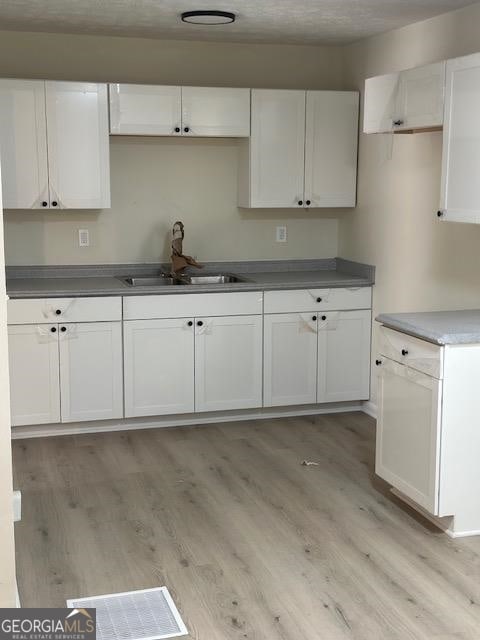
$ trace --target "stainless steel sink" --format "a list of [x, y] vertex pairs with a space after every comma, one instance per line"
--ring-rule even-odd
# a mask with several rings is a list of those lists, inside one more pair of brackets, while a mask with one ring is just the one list
[[165, 275], [156, 275], [152, 276], [137, 276], [123, 277], [117, 278], [126, 284], [130, 286], [136, 287], [149, 286], [153, 287], [178, 285], [183, 284], [179, 279]]
[[183, 275], [179, 278], [186, 284], [199, 285], [203, 284], [207, 285], [212, 284], [228, 284], [233, 283], [244, 282], [245, 280], [238, 276], [231, 274], [206, 274], [202, 275]]

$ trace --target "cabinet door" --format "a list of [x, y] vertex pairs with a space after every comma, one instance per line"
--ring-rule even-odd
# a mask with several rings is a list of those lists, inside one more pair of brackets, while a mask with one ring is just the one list
[[54, 82], [46, 81], [46, 99], [48, 155], [51, 206], [54, 208], [95, 209], [110, 207], [110, 182], [107, 86], [102, 84], [67, 82]]
[[110, 134], [136, 135], [181, 135], [181, 88], [173, 86], [137, 85], [131, 84], [109, 84], [110, 121]]
[[354, 207], [356, 202], [357, 152], [358, 136], [358, 105], [359, 97], [357, 92], [325, 91], [308, 91], [306, 99], [305, 179], [305, 204], [310, 207]]
[[262, 316], [234, 316], [230, 317], [202, 318], [196, 319], [195, 349], [195, 411], [212, 411], [260, 407], [262, 403]]
[[283, 406], [315, 403], [317, 394], [317, 323], [316, 314], [302, 314], [294, 313], [265, 315], [264, 320], [264, 406]]
[[480, 223], [480, 181], [478, 177], [478, 168], [480, 164], [480, 54], [447, 61], [445, 108], [445, 120], [443, 134], [443, 147], [441, 197], [441, 208], [444, 221]]
[[67, 324], [59, 325], [61, 409], [61, 422], [71, 422], [119, 418], [123, 417], [122, 335], [121, 322], [94, 322], [93, 323]]
[[58, 423], [60, 419], [59, 353], [57, 325], [27, 325], [17, 326], [8, 326], [11, 410], [12, 426], [39, 424]]
[[274, 207], [278, 208], [303, 206], [304, 194], [304, 155], [305, 133], [305, 91], [263, 90], [252, 90], [252, 126], [250, 144], [250, 207]]
[[369, 310], [353, 311], [330, 312], [319, 315], [318, 330], [318, 390], [317, 403], [360, 400], [369, 399], [370, 379], [370, 358], [371, 314]]
[[438, 513], [441, 415], [442, 382], [386, 358], [382, 358], [379, 374], [378, 389], [378, 409], [376, 455], [376, 473], [393, 486], [422, 507], [434, 515]]
[[400, 73], [400, 77], [394, 126], [394, 130], [417, 129], [443, 126], [445, 75], [445, 62], [441, 62], [407, 70]]
[[398, 73], [384, 75], [370, 78], [365, 81], [364, 108], [364, 133], [379, 133], [392, 131], [393, 127], [393, 122], [396, 117], [396, 111], [398, 95], [398, 87], [400, 77]]
[[182, 119], [183, 135], [198, 136], [248, 137], [250, 133], [250, 89], [228, 88], [191, 87], [182, 87]]
[[44, 81], [12, 80], [2, 79], [0, 83], [0, 155], [2, 171], [3, 205], [5, 209], [27, 209], [49, 207], [45, 103], [45, 85]]
[[194, 411], [194, 335], [193, 320], [185, 319], [164, 319], [160, 320], [137, 320], [124, 322], [125, 417], [190, 413]]

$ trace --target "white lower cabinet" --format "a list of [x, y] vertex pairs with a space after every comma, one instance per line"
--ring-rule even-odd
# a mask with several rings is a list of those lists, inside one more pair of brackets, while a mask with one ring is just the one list
[[369, 398], [370, 382], [370, 354], [371, 314], [370, 310], [328, 312], [318, 317], [318, 355], [317, 402], [337, 402], [342, 401], [365, 400]]
[[124, 322], [125, 417], [190, 413], [194, 411], [194, 336], [193, 319], [171, 319], [132, 320]]
[[264, 406], [283, 406], [315, 403], [317, 392], [317, 322], [313, 313], [284, 313], [264, 315]]
[[41, 424], [56, 423], [60, 421], [59, 353], [58, 346], [58, 334], [56, 325], [13, 325], [8, 327], [10, 382], [11, 414], [12, 426], [18, 426], [32, 424]]
[[10, 300], [8, 305], [12, 411], [12, 425], [20, 425], [74, 422], [249, 409], [367, 399], [369, 390], [370, 309], [358, 310], [354, 305], [370, 307], [371, 289], [323, 289], [286, 291], [156, 295], [121, 297], [34, 299]]
[[61, 422], [71, 422], [120, 418], [123, 417], [122, 335], [121, 322], [95, 322], [59, 325], [61, 418]]
[[8, 327], [9, 337], [10, 385], [13, 426], [123, 418], [122, 333], [121, 322], [95, 322], [91, 323], [52, 325], [13, 325]]
[[211, 411], [253, 408], [262, 406], [262, 315], [254, 316], [233, 316], [209, 318], [196, 319], [195, 336], [195, 411]]
[[378, 391], [378, 410], [376, 456], [376, 473], [409, 498], [432, 514], [438, 516], [441, 417], [442, 381], [387, 358], [381, 358], [380, 364]]
[[360, 400], [368, 399], [370, 375], [370, 348], [371, 310], [298, 313], [269, 314], [265, 316], [264, 346], [264, 406], [278, 406]]

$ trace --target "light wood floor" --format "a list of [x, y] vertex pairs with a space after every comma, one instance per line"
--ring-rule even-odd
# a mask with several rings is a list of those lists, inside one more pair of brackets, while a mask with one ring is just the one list
[[[374, 422], [362, 413], [353, 413], [320, 417], [237, 423], [195, 428], [169, 429], [27, 440], [14, 442], [15, 486], [23, 491], [23, 518], [16, 528], [19, 591], [23, 606], [64, 606], [66, 598], [167, 585], [182, 613], [192, 638], [204, 640], [341, 640], [478, 640], [480, 636], [480, 538], [452, 541], [390, 495], [385, 485], [374, 478]], [[303, 459], [319, 462], [319, 466], [301, 466]]]

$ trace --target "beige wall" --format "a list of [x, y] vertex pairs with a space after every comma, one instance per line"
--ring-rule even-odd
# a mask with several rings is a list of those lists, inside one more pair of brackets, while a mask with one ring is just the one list
[[[172, 225], [177, 220], [182, 220], [186, 228], [185, 251], [203, 260], [263, 259], [270, 258], [281, 259], [337, 255], [337, 218], [328, 218], [328, 213], [318, 214], [299, 211], [249, 211], [236, 208], [238, 146], [236, 140], [188, 140], [165, 138], [113, 137], [111, 143], [111, 166], [112, 208], [101, 212], [7, 212], [6, 217], [6, 250], [7, 264], [14, 264], [131, 262], [168, 260]], [[90, 228], [91, 247], [78, 248], [77, 229]], [[288, 225], [288, 243], [275, 243], [275, 225], [279, 223]]]
[[[339, 255], [375, 264], [377, 268], [377, 282], [374, 293], [374, 313], [465, 308], [478, 308], [480, 301], [480, 226], [442, 223], [437, 220], [436, 213], [439, 206], [442, 134], [438, 132], [403, 136], [379, 135], [361, 136], [359, 162], [358, 205], [352, 215], [343, 217], [339, 231]], [[370, 39], [345, 48], [347, 87], [362, 89], [366, 77], [480, 51], [480, 4]]]
[[[237, 208], [237, 142], [221, 140], [188, 141], [154, 138], [115, 138], [111, 142], [112, 209], [100, 212], [6, 212], [6, 264], [32, 264], [155, 261], [168, 258], [167, 236], [174, 221], [181, 218], [186, 224], [187, 250], [201, 259], [271, 259], [336, 256], [337, 250], [337, 212], [306, 213], [296, 210], [246, 212]], [[160, 41], [131, 38], [0, 32], [0, 76], [105, 81], [127, 81], [203, 85], [292, 88], [341, 88], [343, 81], [343, 61], [340, 49], [333, 47], [316, 47]], [[91, 248], [78, 248], [77, 232], [79, 228], [89, 228], [91, 236]], [[287, 223], [288, 243], [274, 243], [275, 225]]]

